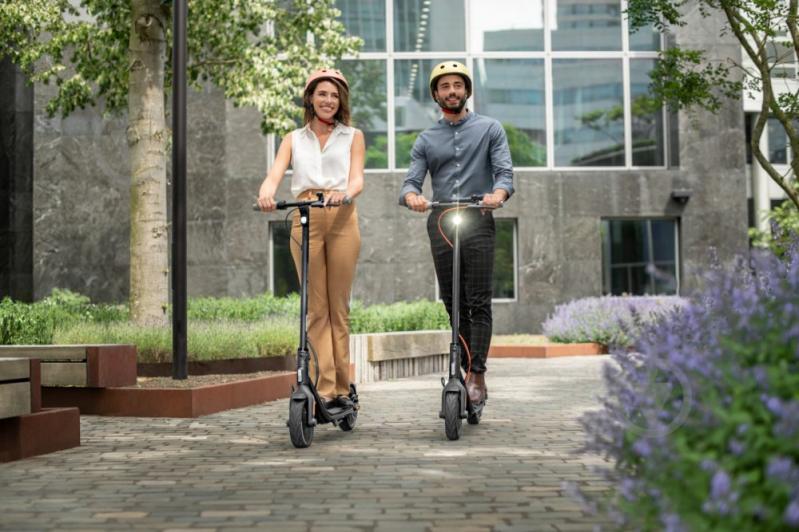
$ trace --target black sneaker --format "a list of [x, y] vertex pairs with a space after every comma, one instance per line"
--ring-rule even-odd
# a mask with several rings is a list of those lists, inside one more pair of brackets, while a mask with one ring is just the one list
[[353, 408], [354, 404], [352, 400], [347, 396], [343, 395], [339, 395], [334, 401], [335, 405], [345, 409]]

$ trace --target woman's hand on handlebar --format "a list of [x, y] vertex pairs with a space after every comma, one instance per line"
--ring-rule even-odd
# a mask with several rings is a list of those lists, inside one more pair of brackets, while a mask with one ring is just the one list
[[261, 210], [265, 212], [271, 212], [275, 210], [277, 205], [272, 195], [262, 195], [257, 198], [257, 203]]
[[417, 212], [424, 212], [428, 209], [429, 203], [427, 199], [423, 195], [410, 192], [405, 197], [405, 201], [408, 208]]
[[346, 192], [342, 191], [331, 191], [325, 198], [324, 203], [325, 207], [332, 206], [338, 206], [343, 204], [347, 202], [349, 198]]

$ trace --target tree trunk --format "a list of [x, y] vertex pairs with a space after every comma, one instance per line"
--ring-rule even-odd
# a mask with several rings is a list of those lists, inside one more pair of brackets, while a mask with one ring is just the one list
[[132, 177], [131, 193], [130, 296], [131, 319], [137, 323], [151, 325], [165, 325], [167, 321], [168, 289], [168, 235], [166, 193], [166, 133], [164, 100], [165, 30], [167, 18], [159, 0], [132, 0], [132, 28], [129, 44], [130, 69], [128, 106], [129, 122], [127, 131]]

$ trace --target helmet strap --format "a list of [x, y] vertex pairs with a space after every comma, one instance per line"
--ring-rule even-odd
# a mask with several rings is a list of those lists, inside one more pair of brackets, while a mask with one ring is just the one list
[[324, 119], [317, 115], [316, 116], [317, 120], [318, 120], [324, 124], [329, 125], [327, 126], [332, 126], [335, 124], [335, 120], [327, 121], [329, 120]]

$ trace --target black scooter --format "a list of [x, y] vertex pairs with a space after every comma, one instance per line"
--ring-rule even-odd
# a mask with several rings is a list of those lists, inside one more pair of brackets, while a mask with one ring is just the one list
[[[328, 407], [318, 393], [316, 387], [316, 382], [310, 378], [309, 370], [312, 347], [309, 343], [307, 336], [308, 283], [310, 208], [325, 208], [323, 193], [319, 192], [316, 200], [291, 202], [282, 201], [278, 202], [276, 208], [282, 210], [298, 208], [302, 233], [301, 241], [300, 316], [300, 339], [297, 354], [297, 381], [290, 396], [288, 425], [291, 442], [297, 448], [305, 448], [311, 445], [315, 428], [318, 423], [331, 423], [339, 427], [344, 431], [350, 431], [355, 427], [359, 408], [356, 386], [350, 383], [349, 402], [345, 405]], [[256, 204], [253, 210], [261, 210]]]
[[463, 347], [459, 340], [460, 308], [460, 247], [459, 234], [460, 223], [459, 210], [463, 208], [474, 208], [485, 209], [490, 207], [482, 206], [482, 196], [474, 195], [469, 198], [463, 199], [454, 199], [448, 202], [429, 202], [428, 211], [437, 208], [453, 208], [455, 213], [453, 221], [455, 226], [454, 237], [452, 242], [453, 252], [452, 279], [452, 314], [451, 319], [452, 335], [450, 347], [449, 366], [449, 373], [447, 381], [442, 377], [441, 381], [443, 387], [441, 409], [438, 416], [444, 419], [446, 436], [450, 440], [458, 440], [462, 433], [462, 421], [465, 417], [470, 425], [479, 424], [485, 403], [475, 404], [471, 402], [466, 391], [465, 381], [461, 368], [461, 362], [463, 355]]

